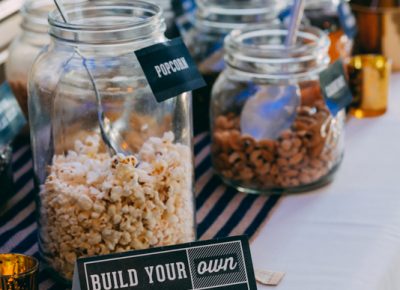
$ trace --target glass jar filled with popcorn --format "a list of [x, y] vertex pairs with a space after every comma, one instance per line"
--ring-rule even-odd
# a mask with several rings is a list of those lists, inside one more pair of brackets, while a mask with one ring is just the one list
[[345, 114], [343, 110], [333, 116], [325, 102], [320, 89], [319, 73], [328, 67], [329, 61], [328, 49], [330, 43], [328, 37], [318, 28], [304, 28], [299, 33], [296, 45], [288, 48], [284, 43], [288, 30], [278, 27], [258, 30], [234, 31], [225, 39], [225, 47], [227, 67], [217, 80], [213, 89], [211, 104], [212, 159], [215, 170], [226, 183], [246, 192], [267, 194], [299, 192], [316, 188], [330, 182], [342, 159], [343, 151], [343, 131]]
[[199, 69], [207, 83], [208, 86], [194, 92], [193, 103], [194, 127], [196, 134], [209, 129], [209, 121], [208, 117], [211, 89], [216, 79], [225, 66], [223, 56], [223, 43], [225, 36], [235, 29], [250, 28], [262, 28], [269, 24], [275, 24], [279, 23], [278, 16], [282, 9], [286, 7], [288, 0], [248, 0], [250, 1], [236, 0], [229, 1], [221, 0], [196, 0], [197, 11], [193, 20], [192, 18], [193, 26], [191, 29], [184, 29], [183, 37], [198, 65]]
[[[165, 24], [159, 6], [141, 1], [125, 2], [86, 1], [65, 8], [69, 23], [65, 24], [57, 10], [49, 14], [51, 44], [34, 62], [29, 83], [29, 101], [31, 134], [36, 182], [40, 188], [39, 199], [39, 229], [41, 254], [49, 266], [67, 280], [72, 278], [75, 260], [80, 257], [113, 253], [189, 242], [195, 239], [191, 110], [191, 93], [185, 93], [161, 102], [157, 102], [136, 56], [135, 51], [164, 41]], [[106, 141], [113, 140], [123, 150], [114, 155]], [[103, 123], [98, 120], [102, 108], [104, 114]], [[94, 89], [96, 85], [100, 104]]]

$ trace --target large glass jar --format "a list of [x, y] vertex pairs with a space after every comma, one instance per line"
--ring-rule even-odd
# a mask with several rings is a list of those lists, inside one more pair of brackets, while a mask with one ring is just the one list
[[50, 42], [50, 38], [48, 34], [47, 14], [55, 7], [51, 0], [27, 0], [24, 4], [21, 10], [21, 13], [23, 20], [21, 24], [22, 32], [19, 36], [15, 38], [10, 48], [10, 53], [6, 65], [6, 77], [19, 103], [25, 115], [28, 116], [27, 93], [27, 88], [28, 74], [35, 59], [42, 48]]
[[328, 49], [330, 40], [324, 33], [316, 28], [304, 28], [299, 32], [297, 44], [290, 48], [285, 47], [284, 42], [287, 30], [277, 27], [271, 27], [267, 29], [248, 31], [234, 31], [225, 39], [225, 46], [227, 67], [217, 80], [213, 89], [211, 103], [212, 157], [214, 168], [226, 183], [246, 192], [271, 194], [278, 193], [298, 192], [322, 186], [331, 180], [342, 159], [343, 151], [343, 131], [345, 112], [341, 111], [336, 116], [332, 116], [324, 101], [320, 88], [319, 73], [329, 65]]
[[222, 0], [196, 0], [197, 8], [194, 21], [194, 28], [189, 30], [183, 35], [186, 43], [197, 63], [204, 78], [207, 83], [207, 87], [194, 91], [193, 102], [194, 128], [196, 133], [209, 129], [209, 122], [208, 115], [211, 89], [220, 72], [224, 69], [223, 50], [223, 41], [225, 36], [234, 29], [251, 28], [255, 29], [264, 27], [269, 24], [279, 23], [278, 15], [286, 5], [287, 0], [251, 0], [247, 1], [237, 0], [228, 1]]
[[[185, 93], [160, 103], [156, 100], [133, 51], [167, 40], [164, 36], [165, 26], [159, 6], [139, 1], [125, 2], [99, 0], [81, 3], [66, 9], [70, 24], [63, 23], [58, 12], [52, 12], [49, 16], [51, 44], [35, 61], [29, 80], [29, 100], [31, 135], [36, 181], [40, 187], [39, 202], [39, 229], [41, 254], [49, 265], [66, 279], [71, 279], [75, 261], [79, 257], [112, 253], [188, 242], [195, 239], [191, 113], [191, 93]], [[128, 153], [112, 155], [100, 132], [98, 113], [100, 107], [104, 110], [106, 134], [121, 146]], [[87, 69], [93, 77], [101, 99], [101, 107], [98, 104]]]
[[329, 50], [329, 54], [332, 63], [341, 58], [347, 60], [351, 54], [353, 46], [353, 40], [346, 35], [339, 18], [338, 8], [342, 0], [306, 0], [305, 15], [312, 26], [318, 27], [328, 33], [331, 43]]

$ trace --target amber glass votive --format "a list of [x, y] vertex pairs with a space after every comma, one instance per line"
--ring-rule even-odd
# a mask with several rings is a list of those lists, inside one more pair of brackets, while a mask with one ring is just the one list
[[38, 282], [37, 277], [38, 273], [39, 263], [36, 259], [32, 257], [19, 254], [0, 254], [0, 290], [38, 290]]
[[357, 118], [374, 117], [382, 115], [386, 112], [388, 104], [389, 85], [391, 70], [391, 61], [381, 55], [356, 55], [350, 59], [348, 66], [348, 70], [350, 86], [353, 94], [353, 101], [350, 107], [350, 113]]

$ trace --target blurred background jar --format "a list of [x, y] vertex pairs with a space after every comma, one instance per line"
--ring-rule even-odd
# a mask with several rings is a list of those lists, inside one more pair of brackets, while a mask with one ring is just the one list
[[319, 28], [326, 32], [329, 36], [331, 43], [329, 50], [329, 55], [332, 63], [340, 58], [347, 60], [351, 55], [353, 44], [353, 39], [346, 35], [345, 31], [341, 23], [338, 10], [341, 0], [306, 0], [305, 16], [311, 25]]
[[195, 91], [193, 97], [193, 104], [194, 112], [193, 114], [195, 134], [209, 129], [209, 121], [208, 117], [211, 88], [220, 72], [224, 69], [223, 50], [223, 41], [225, 36], [234, 29], [251, 28], [255, 29], [264, 27], [269, 24], [279, 23], [278, 15], [288, 2], [283, 0], [252, 0], [248, 1], [234, 0], [230, 1], [216, 0], [196, 0], [197, 8], [194, 21], [194, 27], [183, 34], [185, 42], [199, 66], [200, 71], [204, 77], [208, 86], [202, 89]]
[[172, 7], [172, 0], [149, 0], [148, 2], [154, 3], [155, 4], [159, 6], [163, 9], [164, 16], [167, 27], [166, 34], [166, 36], [170, 38], [177, 37], [179, 34], [175, 25], [175, 15], [174, 11]]
[[[191, 94], [186, 93], [159, 103], [155, 98], [133, 51], [165, 41], [164, 33], [166, 28], [159, 6], [139, 1], [126, 2], [97, 0], [77, 4], [73, 7], [66, 7], [69, 24], [64, 23], [57, 11], [49, 15], [51, 43], [36, 60], [31, 71], [29, 86], [29, 101], [31, 136], [36, 181], [40, 188], [39, 201], [39, 229], [41, 253], [48, 265], [65, 279], [71, 280], [75, 261], [79, 257], [113, 253], [188, 242], [195, 240], [191, 110]], [[86, 68], [91, 72], [100, 96], [109, 138], [120, 136], [122, 140], [114, 139], [125, 153], [114, 155], [102, 137], [98, 119], [99, 105]], [[77, 48], [84, 59], [77, 54]]]
[[225, 40], [225, 47], [227, 67], [217, 80], [212, 92], [211, 107], [212, 157], [214, 168], [226, 183], [244, 192], [269, 194], [276, 193], [298, 192], [313, 189], [330, 182], [342, 159], [344, 148], [343, 141], [344, 111], [333, 117], [326, 105], [320, 90], [319, 73], [327, 67], [330, 62], [328, 52], [330, 42], [325, 33], [317, 28], [304, 28], [299, 33], [297, 43], [293, 48], [288, 48], [283, 44], [288, 30], [277, 27], [272, 27], [267, 29], [232, 32]]
[[26, 117], [28, 117], [27, 92], [27, 88], [28, 74], [35, 59], [42, 48], [50, 42], [50, 38], [47, 32], [48, 32], [47, 14], [52, 10], [54, 6], [53, 1], [49, 0], [27, 0], [21, 9], [21, 12], [23, 19], [21, 24], [22, 32], [19, 36], [15, 38], [9, 50], [10, 54], [6, 63], [6, 78], [10, 85]]
[[400, 2], [393, 0], [351, 0], [351, 7], [356, 19], [358, 27], [358, 33], [355, 40], [355, 46], [354, 50], [355, 54], [381, 54], [392, 60], [392, 67], [394, 71], [400, 71], [400, 25], [399, 21], [400, 17]]

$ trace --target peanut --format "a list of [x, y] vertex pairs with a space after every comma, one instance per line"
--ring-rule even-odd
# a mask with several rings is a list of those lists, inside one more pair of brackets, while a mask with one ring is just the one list
[[[261, 189], [277, 187], [295, 187], [314, 183], [327, 174], [340, 158], [336, 153], [337, 142], [328, 140], [333, 139], [326, 134], [322, 137], [321, 129], [328, 118], [330, 118], [330, 114], [322, 98], [311, 102], [311, 96], [306, 103], [302, 98], [303, 104], [298, 109], [298, 114], [291, 128], [282, 132], [277, 140], [257, 140], [247, 135], [240, 135], [240, 117], [234, 113], [230, 113], [216, 117], [213, 135], [212, 155], [216, 169], [225, 178], [244, 185], [257, 186]], [[304, 91], [312, 92], [314, 88], [307, 87]], [[327, 128], [326, 133], [331, 130]]]

